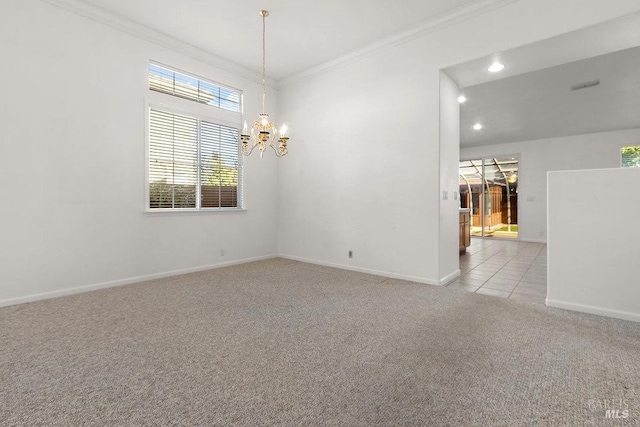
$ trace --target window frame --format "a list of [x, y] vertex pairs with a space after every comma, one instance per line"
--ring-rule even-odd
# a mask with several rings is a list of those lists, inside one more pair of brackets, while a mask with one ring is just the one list
[[[240, 113], [157, 91], [150, 89], [148, 81], [149, 71], [147, 65], [146, 74], [147, 95], [144, 99], [144, 118], [145, 127], [144, 138], [145, 142], [144, 203], [144, 212], [153, 214], [162, 213], [210, 213], [239, 212], [246, 211], [244, 197], [244, 167], [240, 144], [237, 144], [238, 156], [238, 168], [237, 207], [206, 207], [184, 208], [150, 208], [150, 161], [151, 109], [173, 114], [185, 116], [196, 120], [233, 128], [240, 134], [242, 127], [242, 92], [238, 90], [240, 97]], [[167, 67], [171, 70], [182, 73], [184, 72], [172, 67]], [[148, 63], [166, 67], [154, 61]], [[198, 159], [198, 169], [202, 159]], [[201, 149], [198, 145], [198, 154]], [[198, 78], [192, 74], [184, 73]], [[198, 187], [202, 183], [198, 181]], [[199, 188], [196, 194], [200, 194]]]

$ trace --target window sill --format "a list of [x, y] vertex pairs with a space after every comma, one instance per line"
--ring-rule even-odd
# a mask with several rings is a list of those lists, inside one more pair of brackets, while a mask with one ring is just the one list
[[153, 216], [158, 215], [164, 215], [185, 214], [189, 215], [194, 214], [219, 214], [242, 213], [248, 210], [245, 208], [241, 208], [203, 209], [188, 208], [180, 209], [151, 209], [147, 208], [144, 212], [145, 214], [149, 214]]

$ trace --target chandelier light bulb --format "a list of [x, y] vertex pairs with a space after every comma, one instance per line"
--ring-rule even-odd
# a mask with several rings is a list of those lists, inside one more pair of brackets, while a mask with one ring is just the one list
[[457, 99], [460, 104], [465, 103], [467, 99], [464, 95], [460, 95]]
[[285, 135], [288, 129], [286, 125], [284, 124], [283, 124], [280, 130], [280, 133], [281, 137], [285, 137]]

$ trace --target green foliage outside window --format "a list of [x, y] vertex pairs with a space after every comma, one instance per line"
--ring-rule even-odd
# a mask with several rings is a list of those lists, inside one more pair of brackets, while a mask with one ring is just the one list
[[640, 167], [640, 146], [627, 146], [621, 148], [621, 167]]
[[224, 162], [220, 156], [214, 154], [211, 164], [203, 165], [202, 172], [205, 176], [209, 175], [209, 178], [204, 180], [210, 185], [231, 186], [238, 186], [238, 169], [237, 165], [229, 166]]

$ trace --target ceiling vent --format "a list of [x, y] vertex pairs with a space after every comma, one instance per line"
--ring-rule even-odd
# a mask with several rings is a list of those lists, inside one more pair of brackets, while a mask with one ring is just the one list
[[591, 81], [578, 84], [571, 86], [571, 90], [574, 91], [585, 89], [597, 86], [600, 84], [600, 80], [593, 80], [595, 81]]

